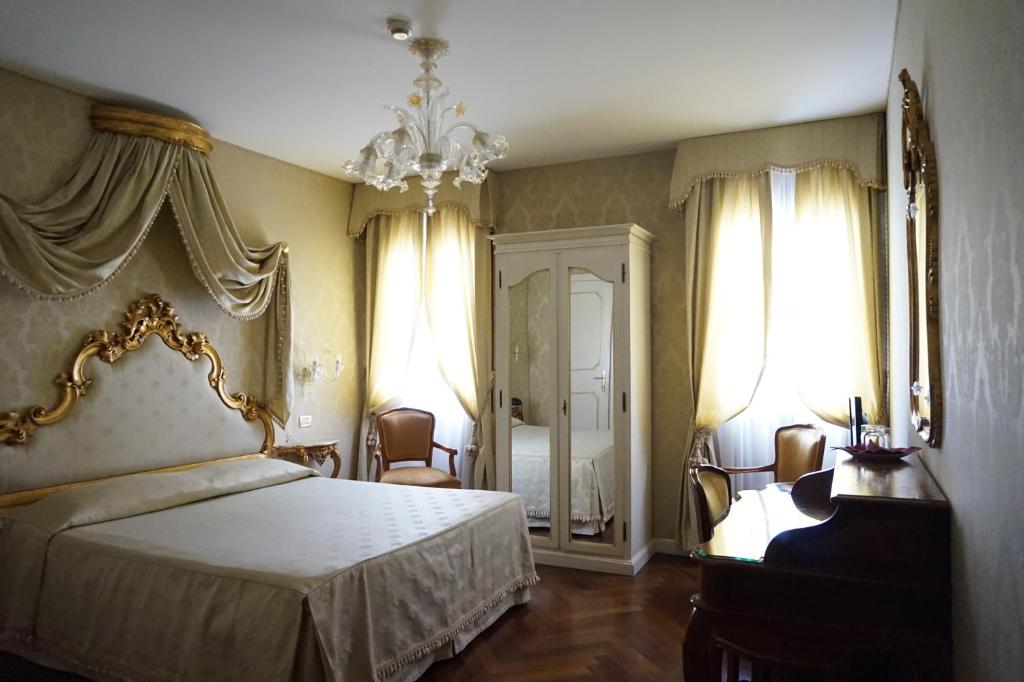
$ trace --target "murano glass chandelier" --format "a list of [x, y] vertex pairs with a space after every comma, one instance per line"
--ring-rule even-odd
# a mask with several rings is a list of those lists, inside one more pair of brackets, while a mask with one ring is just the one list
[[[459, 188], [462, 182], [481, 184], [488, 175], [487, 164], [505, 156], [509, 144], [502, 135], [492, 135], [462, 119], [465, 110], [462, 102], [452, 106], [446, 104], [449, 93], [447, 89], [441, 90], [442, 82], [435, 73], [437, 60], [448, 52], [448, 43], [440, 38], [423, 37], [412, 40], [408, 49], [421, 58], [421, 72], [413, 82], [416, 90], [408, 96], [408, 108], [383, 105], [396, 114], [399, 128], [376, 134], [361, 151], [357, 160], [346, 162], [343, 169], [383, 192], [397, 187], [402, 193], [408, 189], [407, 176], [419, 173], [427, 202], [425, 212], [431, 216], [436, 210], [434, 200], [444, 172], [458, 170], [452, 184]], [[447, 123], [452, 114], [455, 121]]]

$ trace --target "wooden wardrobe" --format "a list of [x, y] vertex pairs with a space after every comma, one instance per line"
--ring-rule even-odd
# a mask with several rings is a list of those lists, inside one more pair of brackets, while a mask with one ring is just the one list
[[521, 494], [526, 508], [537, 563], [635, 575], [651, 556], [651, 394], [650, 247], [654, 236], [637, 225], [628, 224], [493, 235], [495, 254], [495, 387], [497, 488]]

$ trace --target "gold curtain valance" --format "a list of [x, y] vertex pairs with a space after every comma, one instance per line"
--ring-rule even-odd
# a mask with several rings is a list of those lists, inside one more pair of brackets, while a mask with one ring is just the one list
[[213, 150], [212, 139], [207, 131], [197, 124], [185, 120], [124, 107], [105, 105], [94, 105], [90, 115], [90, 120], [94, 129], [100, 131], [150, 137], [172, 143], [183, 144], [206, 154]]
[[709, 178], [754, 175], [774, 170], [800, 171], [822, 166], [835, 166], [848, 168], [854, 172], [861, 186], [886, 189], [885, 120], [883, 113], [872, 114], [688, 139], [678, 143], [670, 189], [669, 204], [673, 207], [681, 206], [698, 183]]
[[[374, 217], [380, 215], [391, 215], [420, 210], [426, 205], [426, 198], [417, 178], [408, 178], [409, 190], [401, 193], [396, 190], [384, 192], [365, 184], [355, 185], [347, 234], [351, 237], [361, 237]], [[486, 180], [480, 185], [464, 183], [458, 188], [451, 184], [456, 172], [445, 173], [434, 202], [438, 207], [455, 206], [465, 209], [474, 225], [492, 226], [494, 221], [494, 204], [497, 192], [497, 174], [491, 170]]]

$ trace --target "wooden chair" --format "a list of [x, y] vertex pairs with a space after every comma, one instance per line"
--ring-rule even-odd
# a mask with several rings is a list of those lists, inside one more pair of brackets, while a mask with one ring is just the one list
[[695, 465], [690, 470], [690, 478], [695, 500], [698, 533], [700, 542], [706, 542], [711, 539], [713, 529], [728, 513], [732, 500], [731, 480], [724, 469], [710, 465]]
[[[700, 542], [706, 542], [711, 539], [714, 527], [728, 514], [732, 500], [731, 480], [726, 471], [719, 467], [704, 464], [691, 467], [689, 474], [695, 500], [697, 527]], [[722, 679], [721, 668], [723, 653], [727, 671], [726, 682], [738, 682], [739, 668], [739, 655], [729, 648], [718, 645], [715, 651], [711, 653], [713, 678], [716, 682]]]
[[[373, 456], [377, 463], [376, 482], [440, 488], [462, 488], [456, 474], [454, 461], [457, 451], [434, 442], [435, 417], [432, 413], [414, 408], [398, 408], [377, 415], [376, 423], [379, 436], [379, 445]], [[449, 473], [433, 468], [431, 464], [434, 448], [449, 453]], [[423, 461], [424, 467], [404, 467], [391, 469], [392, 462]]]
[[775, 459], [771, 464], [755, 467], [723, 467], [724, 471], [730, 474], [737, 474], [761, 472], [772, 472], [775, 482], [794, 482], [804, 474], [820, 470], [822, 466], [825, 447], [825, 436], [818, 428], [808, 424], [796, 424], [779, 428], [775, 434]]

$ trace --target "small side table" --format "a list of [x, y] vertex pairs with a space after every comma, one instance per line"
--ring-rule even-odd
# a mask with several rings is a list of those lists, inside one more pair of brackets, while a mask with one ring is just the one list
[[320, 466], [329, 458], [333, 461], [333, 469], [330, 478], [338, 478], [341, 466], [341, 462], [337, 447], [338, 440], [313, 444], [301, 445], [303, 444], [276, 446], [272, 449], [272, 455], [277, 458], [295, 458], [302, 466], [309, 466], [309, 461], [312, 457]]

